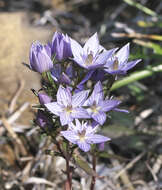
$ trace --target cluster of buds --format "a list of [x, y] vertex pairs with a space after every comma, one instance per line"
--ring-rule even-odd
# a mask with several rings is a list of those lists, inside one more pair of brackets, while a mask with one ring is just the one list
[[[134, 67], [141, 60], [128, 61], [129, 55], [129, 43], [124, 46], [120, 49], [116, 48], [107, 50], [102, 46], [100, 45], [97, 33], [89, 38], [83, 47], [73, 39], [66, 35], [56, 32], [55, 33], [51, 42], [45, 45], [43, 45], [38, 42], [32, 44], [30, 51], [30, 69], [41, 74], [43, 79], [43, 85], [41, 90], [37, 93], [40, 104], [36, 120], [36, 124], [49, 135], [53, 138], [53, 142], [57, 145], [57, 153], [65, 158], [67, 163], [77, 148], [81, 149], [82, 151], [87, 152], [98, 147], [93, 144], [99, 144], [102, 149], [105, 142], [110, 140], [110, 138], [97, 134], [96, 134], [106, 122], [109, 112], [112, 111], [129, 112], [118, 107], [121, 102], [110, 97], [109, 96], [111, 87], [119, 75], [125, 75], [127, 71]], [[63, 147], [63, 143], [68, 146], [66, 155], [64, 154]], [[44, 92], [39, 92], [43, 89]]]

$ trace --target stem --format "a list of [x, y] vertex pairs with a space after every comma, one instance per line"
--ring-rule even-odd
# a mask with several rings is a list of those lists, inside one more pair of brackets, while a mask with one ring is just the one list
[[66, 158], [66, 168], [67, 180], [65, 186], [65, 190], [71, 190], [72, 184], [72, 176], [70, 167], [69, 162], [69, 158]]
[[[96, 155], [97, 154], [93, 153], [93, 161], [92, 159], [93, 166], [93, 170], [96, 171], [96, 164], [97, 160]], [[96, 177], [94, 175], [92, 178], [90, 190], [94, 190], [95, 185], [96, 181]]]

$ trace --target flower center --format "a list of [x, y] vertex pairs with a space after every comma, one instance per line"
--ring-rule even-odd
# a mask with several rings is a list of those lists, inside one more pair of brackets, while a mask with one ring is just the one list
[[67, 106], [65, 109], [65, 110], [68, 114], [72, 113], [73, 109], [72, 106]]
[[78, 132], [79, 140], [82, 142], [86, 141], [85, 140], [85, 135], [86, 131], [84, 129], [82, 132]]
[[94, 103], [91, 107], [92, 112], [94, 113], [98, 113], [98, 112], [100, 109], [100, 107], [95, 104], [97, 103]]
[[117, 58], [116, 58], [113, 64], [113, 70], [118, 70], [119, 64], [119, 62]]
[[90, 52], [90, 55], [89, 53], [86, 59], [85, 62], [86, 65], [91, 65], [93, 61], [93, 56]]

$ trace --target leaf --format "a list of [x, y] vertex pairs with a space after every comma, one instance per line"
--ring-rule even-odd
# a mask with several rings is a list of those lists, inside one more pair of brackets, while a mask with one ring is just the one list
[[162, 72], [162, 64], [160, 65], [158, 65], [154, 67], [149, 67], [151, 68], [147, 69], [137, 72], [132, 73], [130, 76], [126, 77], [125, 78], [114, 83], [110, 90], [111, 91], [112, 91], [119, 88], [127, 85], [131, 83], [142, 79], [153, 75], [154, 73], [158, 72]]
[[75, 161], [77, 165], [85, 171], [88, 175], [98, 177], [97, 173], [89, 166], [87, 162], [83, 160], [80, 156], [76, 155], [73, 155]]
[[110, 154], [106, 152], [100, 152], [97, 154], [99, 157], [106, 158], [110, 158], [115, 159], [121, 161], [126, 161], [129, 160], [125, 158], [117, 155], [115, 154]]

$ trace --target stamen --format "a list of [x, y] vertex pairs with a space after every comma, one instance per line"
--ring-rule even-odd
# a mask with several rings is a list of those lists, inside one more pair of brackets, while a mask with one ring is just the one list
[[118, 70], [119, 64], [119, 62], [117, 58], [116, 58], [113, 64], [113, 70]]
[[93, 55], [91, 54], [89, 54], [86, 59], [85, 62], [86, 65], [91, 65], [93, 61]]
[[83, 132], [78, 132], [78, 134], [80, 141], [83, 141], [81, 142], [85, 141], [85, 136], [86, 130], [81, 131]]

